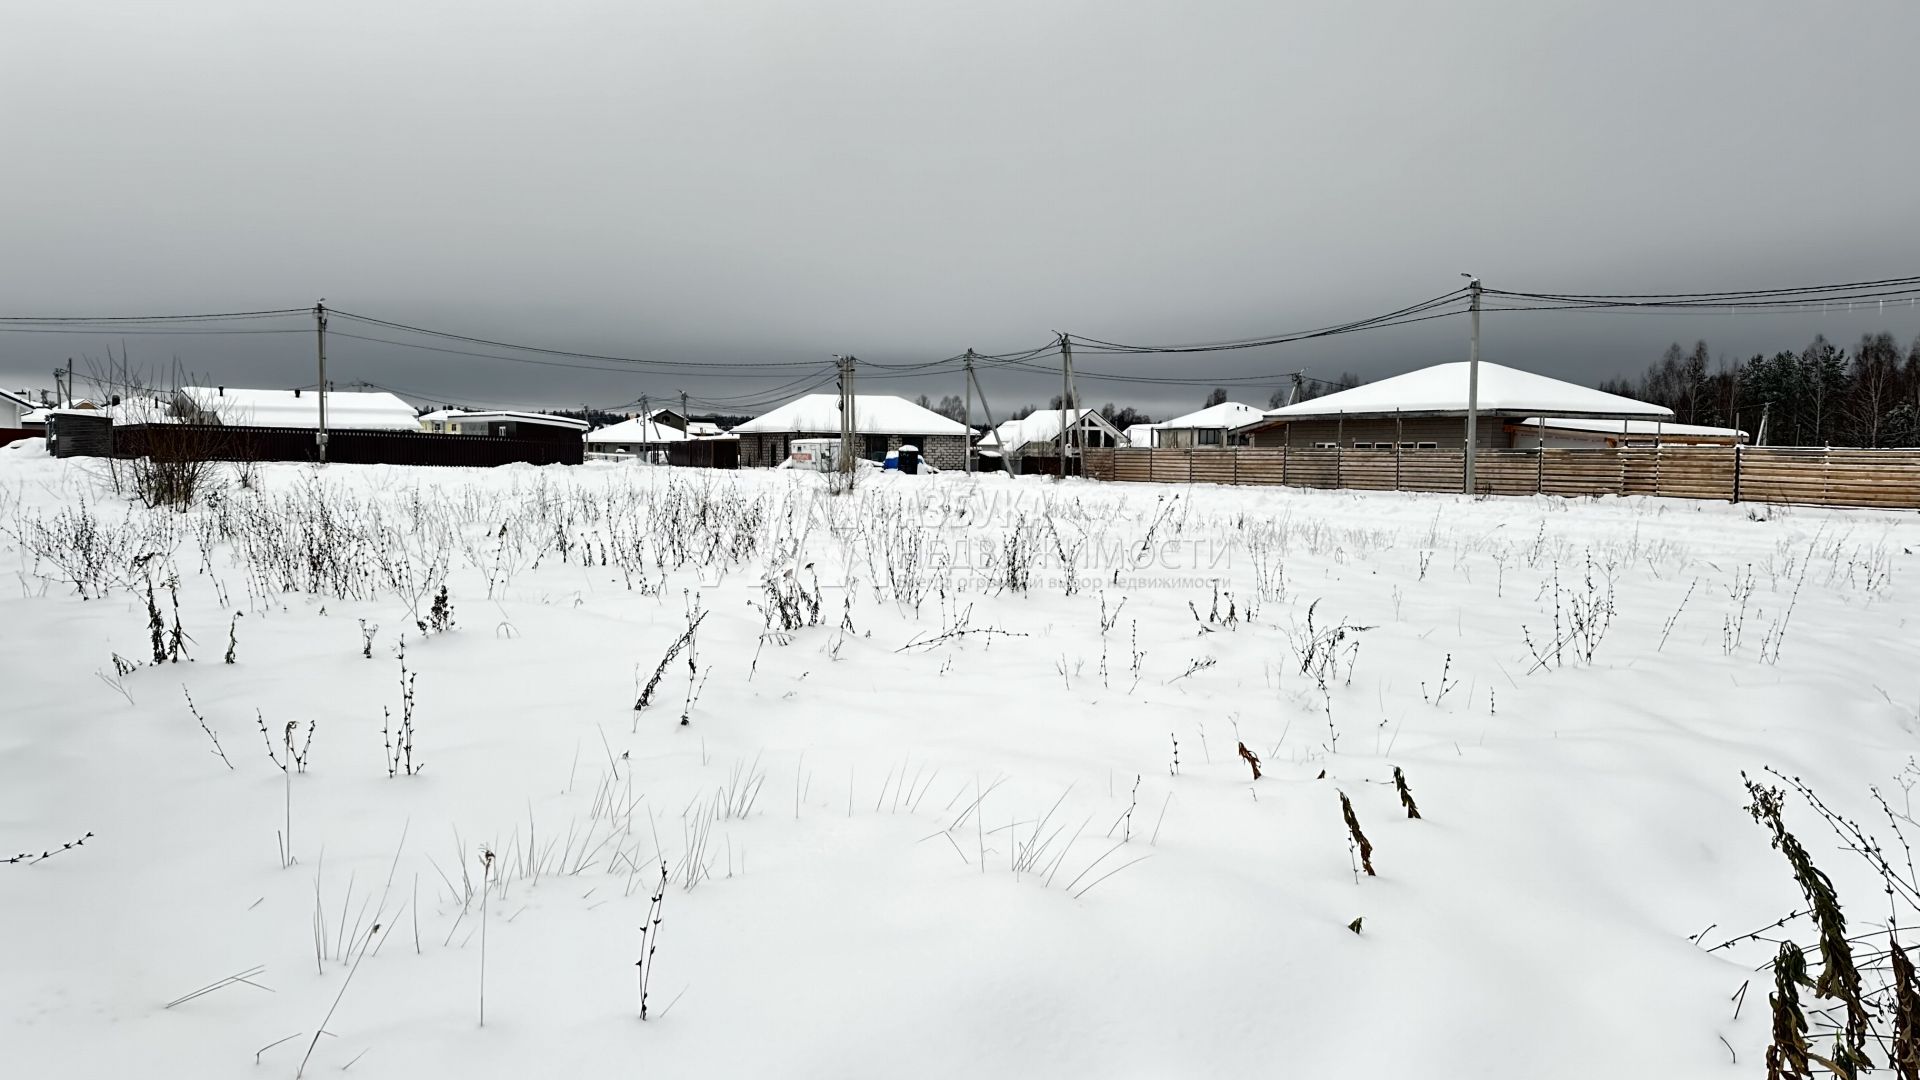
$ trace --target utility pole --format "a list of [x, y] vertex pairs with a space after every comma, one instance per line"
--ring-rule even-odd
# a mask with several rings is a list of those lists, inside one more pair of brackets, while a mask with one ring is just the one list
[[681, 416], [683, 423], [683, 433], [691, 437], [691, 421], [688, 409], [688, 394], [684, 391], [680, 391]]
[[[997, 432], [997, 427], [992, 416], [990, 404], [969, 361], [967, 368], [971, 391], [978, 392], [988, 423], [989, 429]], [[1005, 470], [1005, 447], [1000, 445], [996, 435], [996, 450], [1002, 454], [1003, 468]], [[972, 400], [969, 393], [969, 402]]]
[[1471, 339], [1469, 359], [1469, 382], [1466, 421], [1466, 440], [1464, 460], [1464, 491], [1471, 496], [1475, 491], [1477, 445], [1478, 375], [1480, 352], [1480, 335], [1482, 287], [1480, 280], [1469, 274], [1464, 274], [1469, 278], [1471, 325]]
[[1083, 420], [1084, 412], [1079, 403], [1076, 374], [1073, 369], [1070, 342], [1070, 335], [1068, 335], [1067, 366], [1068, 392], [1072, 403], [1073, 433], [1072, 439], [1075, 449], [1081, 452], [1080, 460], [1084, 463], [1084, 453], [1086, 437]]
[[1063, 390], [1059, 415], [1060, 421], [1060, 467], [1059, 478], [1064, 479], [1068, 474], [1069, 429], [1068, 415], [1072, 393], [1072, 360], [1070, 338], [1063, 332], [1060, 336], [1060, 346], [1062, 366]]
[[318, 367], [318, 427], [316, 435], [316, 444], [319, 463], [326, 464], [328, 459], [328, 439], [326, 345], [327, 314], [323, 299], [315, 305], [317, 357]]
[[855, 357], [836, 355], [839, 371], [841, 426], [839, 464], [839, 471], [850, 478], [855, 468], [853, 445], [855, 422], [854, 369]]
[[973, 393], [973, 367], [974, 351], [971, 347], [966, 351], [964, 359], [965, 405], [963, 413], [963, 425], [966, 430], [963, 443], [964, 472], [969, 475], [974, 471], [973, 462], [973, 430], [971, 426], [971, 409]]

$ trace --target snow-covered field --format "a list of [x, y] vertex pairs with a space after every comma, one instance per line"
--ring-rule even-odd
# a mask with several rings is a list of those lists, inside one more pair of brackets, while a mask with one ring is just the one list
[[[1741, 775], [1771, 764], [1861, 815], [1874, 785], [1903, 807], [1920, 716], [1920, 517], [1636, 499], [1572, 501], [887, 475], [834, 499], [818, 475], [601, 466], [474, 470], [273, 466], [188, 513], [143, 510], [112, 491], [97, 463], [51, 461], [31, 442], [0, 451], [0, 626], [0, 854], [30, 856], [0, 869], [0, 1058], [7, 1076], [295, 1076], [573, 1076], [1757, 1076], [1769, 1028], [1761, 976], [1735, 1020], [1733, 996], [1772, 946], [1710, 947], [1798, 908], [1799, 890], [1745, 807]], [[1788, 816], [1867, 930], [1883, 898], [1801, 806]], [[391, 737], [404, 714], [402, 641], [418, 775], [389, 775]], [[639, 1019], [642, 932], [665, 866], [646, 1011]], [[1379, 874], [1362, 873], [1341, 810], [1347, 796]], [[453, 627], [436, 633], [430, 608], [444, 581]], [[1422, 817], [1409, 819], [1393, 781], [1398, 766]]]

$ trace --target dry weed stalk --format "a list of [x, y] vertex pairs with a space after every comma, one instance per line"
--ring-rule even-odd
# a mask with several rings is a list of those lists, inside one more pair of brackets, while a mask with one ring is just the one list
[[1798, 1000], [1798, 987], [1806, 984], [1805, 959], [1799, 948], [1789, 941], [1782, 943], [1774, 963], [1775, 991], [1769, 998], [1772, 1014], [1772, 1037], [1765, 1055], [1768, 1080], [1810, 1080], [1810, 1050], [1806, 1041], [1807, 1023]]
[[637, 962], [639, 990], [639, 1016], [643, 1021], [648, 1019], [648, 998], [655, 967], [654, 958], [657, 951], [659, 929], [662, 919], [663, 902], [668, 879], [668, 869], [664, 859], [660, 865], [660, 877], [655, 891], [651, 898], [646, 920], [641, 927], [641, 953]]
[[1261, 763], [1259, 757], [1246, 746], [1244, 742], [1239, 742], [1238, 747], [1238, 753], [1250, 766], [1253, 780], [1259, 780], [1262, 776]]
[[1897, 1072], [1901, 1080], [1920, 1080], [1920, 987], [1914, 964], [1897, 942], [1890, 940], [1890, 956], [1894, 986], [1894, 1032], [1890, 1050], [1890, 1064]]
[[1770, 829], [1772, 846], [1786, 857], [1818, 931], [1823, 969], [1811, 985], [1817, 996], [1843, 1002], [1847, 1016], [1834, 1050], [1834, 1065], [1847, 1069], [1870, 1069], [1872, 1065], [1864, 1050], [1871, 1021], [1836, 892], [1829, 877], [1812, 864], [1809, 854], [1797, 838], [1783, 826], [1783, 791], [1743, 777], [1753, 802], [1746, 808], [1754, 820]]
[[58, 848], [46, 849], [36, 856], [29, 852], [22, 852], [5, 859], [0, 859], [0, 864], [11, 865], [19, 864], [34, 865], [58, 854], [84, 846], [85, 842], [93, 837], [94, 833], [90, 831], [75, 841], [65, 842]]
[[1343, 815], [1351, 839], [1358, 851], [1362, 867], [1368, 876], [1377, 876], [1371, 861], [1372, 845], [1362, 831], [1348, 796], [1342, 791], [1340, 797]]
[[1393, 771], [1393, 782], [1409, 819], [1417, 820], [1421, 818], [1421, 814], [1406, 782], [1403, 771], [1399, 766], [1394, 766]]
[[218, 736], [210, 727], [198, 711], [187, 689], [183, 684], [183, 691], [189, 710], [212, 745], [212, 751], [231, 771], [234, 767], [221, 748]]

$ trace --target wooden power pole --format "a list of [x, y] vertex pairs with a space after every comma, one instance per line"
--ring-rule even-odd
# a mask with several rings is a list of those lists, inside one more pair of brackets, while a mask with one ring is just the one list
[[327, 312], [322, 299], [315, 307], [318, 378], [317, 392], [318, 423], [316, 435], [316, 445], [319, 464], [326, 464], [328, 459], [328, 437], [326, 345]]

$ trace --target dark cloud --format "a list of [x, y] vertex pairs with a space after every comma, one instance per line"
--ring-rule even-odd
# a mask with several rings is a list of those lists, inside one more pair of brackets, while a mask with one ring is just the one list
[[[184, 0], [23, 6], [0, 41], [0, 92], [10, 104], [0, 311], [23, 314], [189, 311], [330, 304], [486, 336], [690, 362], [815, 360], [840, 351], [894, 363], [1037, 345], [1057, 329], [1120, 340], [1198, 340], [1295, 329], [1392, 308], [1452, 288], [1466, 269], [1499, 286], [1600, 292], [1785, 285], [1911, 273], [1920, 151], [1906, 117], [1920, 10], [1904, 0], [1817, 6], [1768, 0], [1717, 2], [1272, 4], [773, 2], [344, 3], [299, 6]], [[1739, 354], [1886, 329], [1911, 338], [1920, 316], [1906, 310], [1754, 316], [1515, 315], [1489, 319], [1486, 356], [1588, 381], [1641, 367], [1676, 337]], [[550, 404], [690, 393], [746, 399], [788, 376], [615, 375], [408, 351], [342, 339], [333, 372], [443, 397]], [[1175, 373], [1390, 372], [1463, 354], [1465, 323], [1452, 320], [1258, 354], [1087, 360], [1089, 370]], [[135, 362], [181, 363], [231, 383], [309, 380], [308, 337], [127, 337]], [[66, 355], [103, 356], [112, 337], [2, 334], [0, 375], [37, 383]], [[1206, 390], [1086, 383], [1082, 393], [1164, 411], [1197, 404]], [[994, 373], [987, 390], [1012, 402], [1043, 399], [1056, 385], [1038, 373]], [[948, 377], [891, 384], [914, 394], [959, 392]]]

